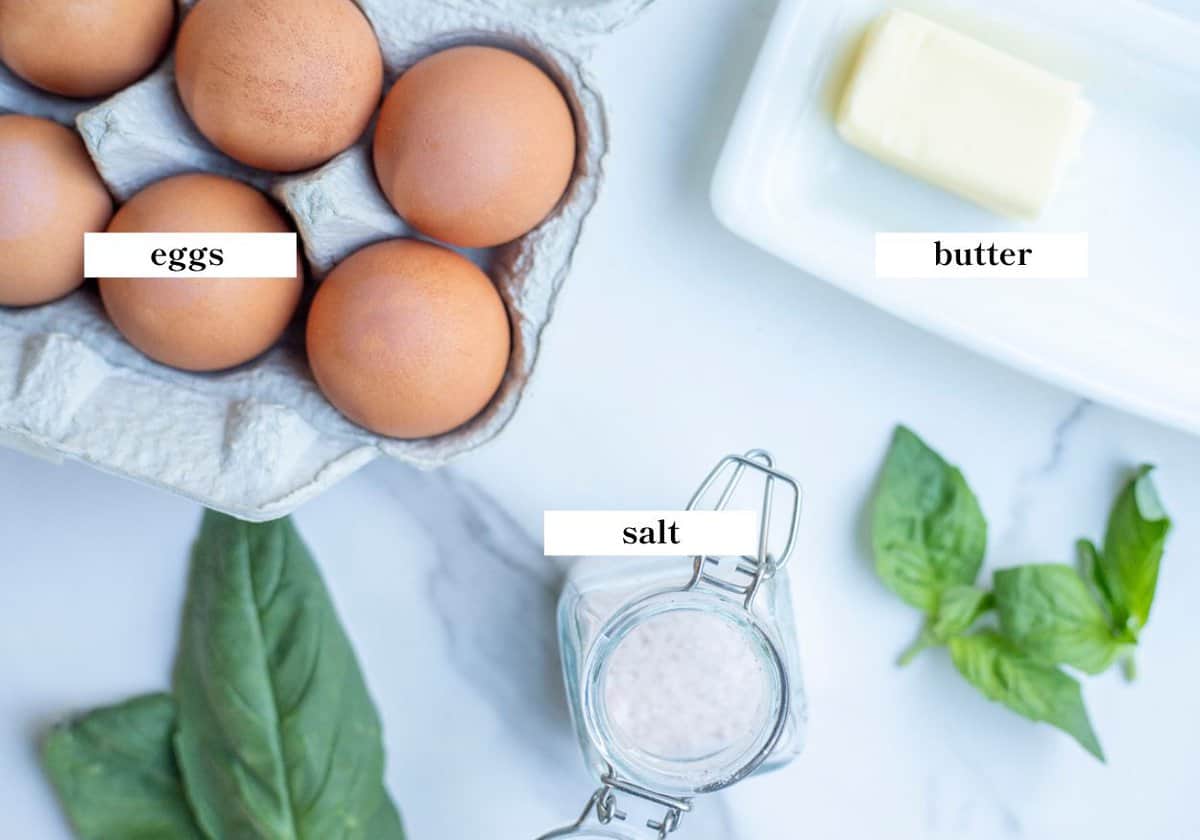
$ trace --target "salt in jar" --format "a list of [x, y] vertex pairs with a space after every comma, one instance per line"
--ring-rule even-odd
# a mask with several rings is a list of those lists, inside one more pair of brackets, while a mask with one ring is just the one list
[[[804, 744], [806, 709], [786, 565], [796, 543], [801, 497], [798, 483], [775, 468], [768, 453], [757, 451], [721, 459], [694, 495], [687, 509], [699, 509], [714, 487], [725, 480], [714, 508], [727, 509], [749, 473], [762, 483], [759, 549], [754, 557], [653, 559], [598, 559], [581, 561], [570, 573], [559, 603], [559, 638], [572, 719], [589, 766], [601, 783], [578, 822], [540, 838], [627, 840], [663, 838], [677, 830], [698, 797], [730, 786], [751, 775], [785, 766], [798, 756]], [[777, 554], [769, 551], [771, 521], [781, 506], [788, 524], [785, 543]]]

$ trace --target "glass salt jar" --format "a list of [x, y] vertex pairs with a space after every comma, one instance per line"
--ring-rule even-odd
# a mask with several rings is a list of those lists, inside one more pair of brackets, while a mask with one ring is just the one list
[[[564, 675], [572, 717], [586, 760], [601, 784], [576, 823], [539, 839], [637, 840], [666, 837], [676, 831], [697, 797], [726, 788], [753, 774], [783, 767], [800, 755], [805, 737], [806, 709], [786, 566], [796, 544], [802, 494], [797, 481], [775, 469], [769, 453], [756, 450], [720, 460], [693, 496], [687, 510], [701, 509], [714, 487], [725, 481], [713, 508], [728, 510], [750, 473], [761, 483], [758, 554], [754, 557], [584, 560], [572, 570], [560, 599], [558, 617]], [[786, 539], [777, 554], [770, 551], [770, 524], [778, 511], [788, 523]]]

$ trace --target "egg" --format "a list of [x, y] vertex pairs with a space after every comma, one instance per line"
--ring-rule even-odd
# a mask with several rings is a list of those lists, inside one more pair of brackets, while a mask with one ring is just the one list
[[88, 98], [111, 94], [137, 81], [155, 66], [167, 50], [175, 23], [175, 0], [0, 0], [0, 62], [34, 86], [65, 97]]
[[576, 133], [571, 111], [562, 93], [549, 76], [529, 60], [503, 49], [479, 46], [449, 48], [419, 62], [401, 76], [385, 100], [374, 136], [374, 162], [379, 183], [391, 204], [404, 219], [426, 235], [463, 248], [491, 247], [516, 239], [539, 225], [560, 201], [572, 177], [576, 155]]
[[[101, 278], [99, 284], [104, 307], [116, 327], [130, 343], [155, 361], [189, 371], [215, 371], [245, 363], [263, 353], [279, 339], [293, 316], [301, 296], [303, 274], [298, 255], [296, 277], [285, 279], [226, 279], [195, 277], [160, 279]], [[107, 231], [114, 233], [181, 232], [194, 233], [290, 233], [288, 221], [262, 193], [236, 180], [205, 174], [175, 176], [156, 183], [137, 194], [116, 213]]]
[[201, 0], [183, 22], [176, 50], [176, 79], [183, 105], [201, 133], [223, 152], [248, 165], [280, 173], [317, 167], [353, 144], [364, 133], [381, 96], [383, 73], [381, 52], [372, 27], [352, 0]]
[[307, 326], [307, 345], [311, 369], [325, 396], [350, 420], [381, 435], [408, 439], [434, 436], [456, 429], [481, 412], [494, 396], [507, 370], [511, 339], [506, 309], [494, 285], [478, 267], [453, 251], [425, 242], [401, 239], [371, 245], [343, 261], [322, 283], [312, 305]]
[[67, 294], [83, 284], [84, 233], [104, 231], [113, 211], [112, 200], [76, 132], [49, 120], [19, 115], [0, 115], [0, 306], [27, 306], [49, 302]]

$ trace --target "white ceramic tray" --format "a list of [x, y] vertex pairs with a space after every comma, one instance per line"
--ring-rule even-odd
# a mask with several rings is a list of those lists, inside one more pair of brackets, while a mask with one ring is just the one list
[[[1097, 111], [1081, 155], [1049, 210], [1038, 223], [1024, 226], [999, 218], [877, 162], [842, 142], [834, 131], [832, 114], [856, 45], [868, 22], [887, 6], [879, 0], [782, 0], [718, 167], [711, 192], [716, 214], [734, 232], [809, 272], [925, 328], [1092, 397], [1200, 434], [1200, 260], [1195, 249], [1200, 229], [1200, 24], [1133, 0], [905, 0], [897, 4], [936, 18], [1083, 84]], [[884, 281], [874, 279], [874, 233], [883, 232], [1021, 230], [1090, 234], [1090, 277], [1085, 281]]]
[[[514, 349], [506, 378], [489, 406], [467, 425], [436, 438], [408, 441], [378, 437], [348, 422], [321, 397], [309, 373], [298, 328], [266, 356], [232, 371], [207, 375], [185, 374], [153, 363], [124, 342], [104, 316], [95, 291], [89, 286], [57, 303], [28, 309], [0, 309], [0, 443], [59, 458], [74, 458], [110, 472], [167, 489], [244, 518], [258, 520], [282, 516], [373, 459], [384, 455], [422, 467], [436, 467], [496, 437], [514, 416], [537, 361], [542, 333], [551, 317], [583, 225], [601, 185], [608, 133], [602, 103], [585, 66], [601, 36], [632, 19], [650, 0], [355, 0], [374, 26], [382, 48], [389, 83], [415, 61], [439, 49], [460, 42], [499, 43], [531, 56], [556, 78], [575, 112], [580, 141], [575, 175], [564, 199], [548, 220], [521, 240], [475, 257], [485, 262], [508, 308], [514, 329]], [[151, 76], [103, 101], [82, 103], [41, 94], [0, 68], [0, 109], [75, 121], [103, 178], [119, 202], [169, 174], [201, 170], [231, 175], [270, 190], [295, 221], [315, 278], [367, 243], [410, 233], [379, 191], [369, 159], [368, 138], [319, 169], [283, 177], [239, 166], [208, 144], [191, 125], [176, 96], [170, 57]], [[184, 15], [197, 0], [178, 0]]]

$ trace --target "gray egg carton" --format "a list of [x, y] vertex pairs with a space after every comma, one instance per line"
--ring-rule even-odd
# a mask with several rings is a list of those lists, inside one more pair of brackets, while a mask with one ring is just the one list
[[[432, 52], [459, 43], [493, 43], [527, 54], [553, 75], [567, 95], [580, 130], [576, 174], [560, 206], [542, 226], [519, 241], [480, 256], [504, 297], [513, 325], [513, 353], [504, 383], [488, 408], [466, 426], [436, 438], [407, 441], [375, 436], [345, 420], [320, 394], [307, 368], [299, 324], [269, 354], [243, 367], [218, 374], [189, 374], [157, 365], [126, 344], [106, 318], [94, 289], [87, 287], [61, 301], [41, 307], [0, 310], [0, 442], [54, 458], [74, 458], [113, 473], [175, 492], [248, 520], [280, 517], [377, 457], [387, 456], [424, 468], [436, 467], [498, 436], [514, 415], [536, 364], [541, 338], [566, 275], [585, 219], [597, 198], [608, 141], [603, 104], [584, 66], [599, 37], [633, 18], [648, 0], [357, 0], [379, 35], [389, 84], [408, 66]], [[370, 243], [412, 233], [383, 198], [374, 178], [368, 137], [321, 168], [300, 175], [280, 176], [246, 168], [219, 153], [194, 130], [175, 93], [171, 58], [151, 76], [104, 101], [81, 103], [40, 94], [0, 68], [0, 109], [75, 122], [99, 171], [119, 202], [166, 176], [194, 170], [225, 174], [266, 189], [282, 203], [296, 224], [316, 281], [347, 255]], [[183, 15], [197, 0], [182, 0]]]

